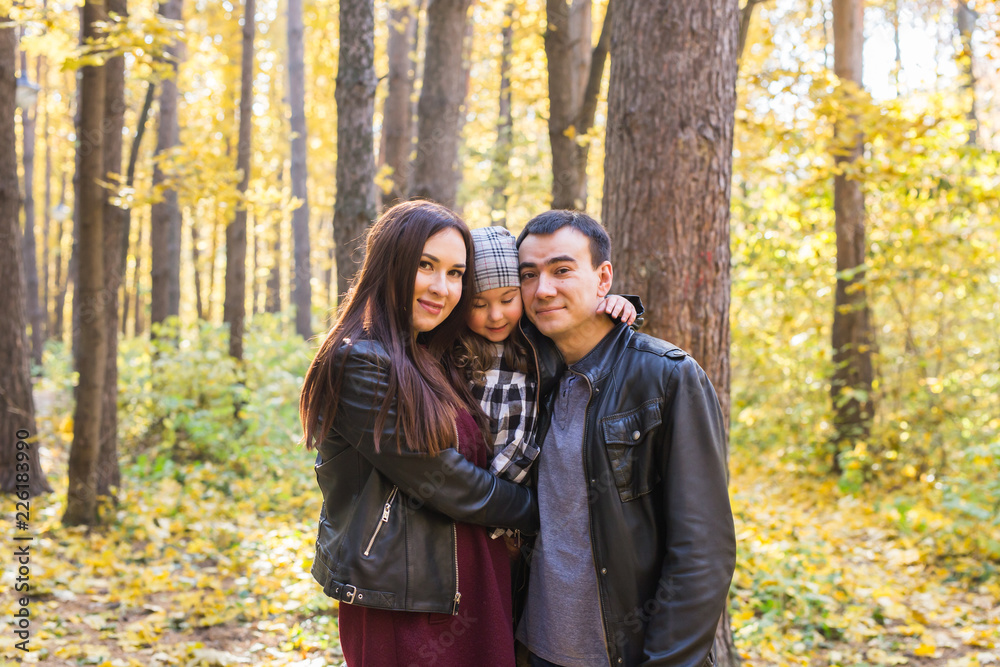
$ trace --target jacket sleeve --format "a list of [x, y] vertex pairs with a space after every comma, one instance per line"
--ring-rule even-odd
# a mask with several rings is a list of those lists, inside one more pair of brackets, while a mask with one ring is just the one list
[[660, 463], [666, 526], [666, 549], [656, 596], [656, 609], [648, 624], [644, 649], [645, 664], [702, 667], [712, 648], [717, 625], [724, 609], [735, 566], [736, 551], [734, 526], [727, 486], [726, 438], [721, 410], [715, 391], [704, 372], [692, 358], [688, 357], [678, 363], [668, 384], [668, 403], [665, 407], [665, 431]]
[[410, 507], [428, 506], [458, 521], [489, 526], [502, 526], [533, 534], [538, 530], [538, 512], [534, 490], [500, 479], [469, 461], [455, 449], [447, 449], [434, 456], [398, 448], [396, 404], [392, 403], [381, 432], [378, 452], [374, 445], [374, 427], [387, 390], [389, 360], [361, 342], [349, 354], [345, 362], [339, 402], [333, 428], [381, 473], [410, 497]]

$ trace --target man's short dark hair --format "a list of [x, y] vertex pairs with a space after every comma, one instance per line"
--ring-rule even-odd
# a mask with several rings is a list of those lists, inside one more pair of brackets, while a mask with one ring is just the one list
[[604, 261], [610, 261], [611, 255], [611, 239], [603, 225], [585, 213], [571, 210], [551, 210], [537, 216], [530, 220], [521, 232], [517, 239], [516, 244], [519, 249], [523, 240], [530, 234], [549, 235], [566, 226], [570, 226], [588, 237], [593, 268], [597, 269]]

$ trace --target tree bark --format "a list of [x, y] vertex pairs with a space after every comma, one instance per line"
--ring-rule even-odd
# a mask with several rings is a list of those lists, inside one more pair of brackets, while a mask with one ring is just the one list
[[[4, 286], [4, 298], [0, 300], [0, 379], [0, 431], [3, 435], [0, 441], [0, 493], [14, 493], [25, 490], [32, 497], [52, 490], [40, 465], [29, 365], [29, 351], [26, 333], [25, 292], [22, 257], [22, 240], [18, 218], [19, 200], [15, 124], [15, 78], [16, 36], [8, 15], [0, 13], [0, 285]], [[19, 451], [26, 451], [28, 461], [17, 461]], [[19, 450], [16, 443], [20, 440], [29, 442]], [[18, 463], [27, 463], [27, 468], [18, 469]]]
[[431, 0], [427, 10], [427, 32], [423, 82], [418, 107], [416, 158], [413, 165], [410, 195], [430, 199], [449, 207], [455, 206], [460, 173], [458, 169], [459, 118], [465, 95], [465, 75], [463, 67], [463, 50], [471, 0]]
[[[34, 175], [37, 105], [21, 110], [22, 122], [24, 190], [23, 204], [24, 218], [23, 250], [24, 252], [23, 263], [26, 285], [26, 298], [27, 314], [31, 327], [31, 355], [36, 366], [41, 367], [44, 339], [43, 322], [44, 312], [39, 301], [39, 286], [35, 216]], [[22, 51], [20, 59], [22, 74], [26, 76], [28, 63], [26, 52]]]
[[340, 45], [337, 81], [335, 96], [337, 108], [337, 161], [336, 170], [337, 192], [334, 213], [334, 234], [339, 294], [345, 294], [361, 259], [363, 233], [376, 215], [374, 177], [375, 171], [373, 149], [373, 120], [376, 79], [374, 68], [374, 8], [372, 0], [340, 0]]
[[955, 19], [961, 46], [957, 59], [960, 72], [962, 73], [962, 88], [967, 97], [967, 107], [966, 117], [970, 124], [967, 145], [975, 146], [977, 142], [978, 130], [978, 123], [976, 111], [976, 79], [974, 69], [972, 42], [972, 36], [975, 26], [977, 15], [968, 5], [965, 0], [957, 0], [955, 10]]
[[[80, 87], [79, 184], [78, 188], [79, 238], [77, 293], [74, 303], [80, 329], [79, 347], [75, 349], [79, 379], [75, 394], [74, 435], [69, 458], [69, 483], [66, 507], [62, 522], [66, 525], [94, 524], [98, 521], [96, 468], [100, 452], [101, 418], [106, 362], [106, 327], [104, 315], [104, 206], [106, 193], [99, 181], [104, 171], [104, 121], [106, 84], [104, 67], [87, 66], [82, 68]], [[82, 41], [100, 38], [100, 32], [94, 23], [107, 21], [107, 14], [103, 0], [86, 0], [83, 6], [81, 26]]]
[[[151, 270], [152, 282], [151, 305], [151, 323], [162, 323], [169, 317], [179, 315], [180, 293], [180, 253], [182, 220], [177, 191], [171, 187], [163, 190], [161, 200], [153, 204], [151, 214]], [[163, 80], [160, 87], [158, 134], [153, 180], [154, 188], [163, 183], [166, 179], [161, 160], [163, 154], [179, 144], [177, 65], [183, 57], [183, 46], [179, 39], [167, 47], [174, 70], [174, 76]], [[178, 21], [182, 20], [183, 0], [162, 0], [158, 11], [163, 17]]]
[[[226, 228], [226, 258], [224, 322], [229, 325], [229, 355], [236, 359], [243, 360], [243, 337], [245, 320], [247, 228], [247, 209], [245, 200], [237, 204], [233, 220]], [[243, 45], [241, 70], [242, 74], [237, 154], [237, 169], [243, 173], [238, 188], [241, 198], [245, 196], [249, 181], [251, 164], [253, 78], [254, 63], [255, 0], [245, 0], [244, 8]]]
[[[729, 404], [730, 204], [737, 65], [738, 12], [736, 3], [725, 0], [685, 3], [614, 0], [611, 41], [612, 49], [603, 205], [603, 216], [614, 242], [615, 291], [640, 295], [646, 303], [647, 331], [684, 348], [700, 363], [715, 386], [728, 424]], [[727, 658], [720, 665], [736, 665], [738, 661], [725, 612], [716, 635], [716, 652]]]
[[[865, 264], [866, 258], [865, 219], [865, 203], [860, 181], [845, 174], [835, 175], [834, 190], [835, 225], [837, 253], [837, 281], [832, 336], [834, 370], [831, 385], [831, 393], [834, 411], [835, 449], [832, 464], [835, 471], [840, 472], [838, 452], [857, 441], [867, 439], [870, 432], [874, 407], [872, 397], [873, 369], [871, 357], [872, 341], [866, 292]], [[862, 86], [863, 0], [833, 0], [834, 68], [840, 80]], [[859, 131], [857, 118], [838, 118], [835, 127], [835, 137], [846, 150], [840, 150], [835, 158], [838, 165], [847, 167], [861, 155], [863, 139]]]
[[294, 274], [292, 285], [296, 332], [305, 339], [312, 337], [311, 318], [311, 306], [312, 302], [308, 182], [307, 153], [307, 129], [305, 109], [304, 26], [302, 10], [302, 0], [289, 0], [288, 9], [289, 85], [290, 122], [292, 133], [290, 175], [292, 196], [301, 201], [301, 205], [292, 212], [292, 228], [294, 263]]
[[61, 342], [64, 337], [64, 319], [65, 303], [69, 280], [69, 271], [67, 266], [65, 279], [63, 275], [62, 247], [68, 208], [66, 204], [67, 175], [63, 170], [61, 182], [60, 204], [58, 208], [60, 215], [57, 219], [56, 241], [54, 255], [55, 273], [53, 282], [56, 293], [53, 309], [53, 319], [52, 334], [55, 339]]
[[509, 164], [513, 145], [513, 130], [511, 84], [510, 75], [511, 59], [513, 51], [513, 27], [515, 4], [512, 0], [505, 5], [500, 68], [499, 113], [497, 127], [497, 141], [494, 154], [492, 176], [493, 192], [491, 205], [492, 211], [492, 223], [507, 227], [507, 206], [509, 198], [507, 192], [511, 177]]
[[384, 103], [378, 167], [389, 166], [392, 170], [391, 178], [392, 188], [382, 193], [382, 206], [387, 208], [397, 201], [406, 200], [409, 178], [410, 154], [412, 150], [413, 122], [411, 97], [413, 89], [415, 66], [413, 55], [416, 21], [412, 4], [408, 3], [390, 10], [390, 29], [387, 49], [389, 62], [388, 93]]
[[198, 222], [193, 220], [190, 226], [192, 263], [193, 267], [195, 295], [196, 314], [199, 321], [206, 319], [203, 303], [201, 280], [200, 259], [200, 253], [198, 247], [199, 240], [198, 233]]
[[[118, 353], [119, 291], [122, 285], [125, 268], [122, 247], [126, 224], [126, 211], [111, 203], [110, 192], [106, 192], [104, 204], [104, 301], [106, 348], [105, 376], [101, 418], [100, 452], [96, 471], [98, 496], [113, 497], [121, 481], [117, 447]], [[122, 136], [125, 108], [125, 72], [124, 57], [120, 55], [106, 60], [105, 67], [104, 150], [104, 166], [102, 172], [104, 180], [114, 182], [113, 177], [121, 179], [123, 147]], [[124, 21], [127, 16], [127, 0], [106, 0], [108, 11], [117, 13]]]

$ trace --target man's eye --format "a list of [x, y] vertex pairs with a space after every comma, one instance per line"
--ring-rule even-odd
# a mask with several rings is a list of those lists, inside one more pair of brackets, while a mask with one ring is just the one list
[[535, 277], [533, 273], [525, 272], [520, 275], [520, 278], [522, 281], [532, 279]]

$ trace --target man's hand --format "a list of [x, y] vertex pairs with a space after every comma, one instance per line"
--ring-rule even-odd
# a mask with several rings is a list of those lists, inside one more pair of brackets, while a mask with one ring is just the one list
[[597, 314], [605, 313], [613, 319], [622, 321], [629, 325], [633, 324], [637, 315], [636, 309], [632, 303], [620, 295], [608, 295], [604, 300], [599, 303], [596, 310]]

